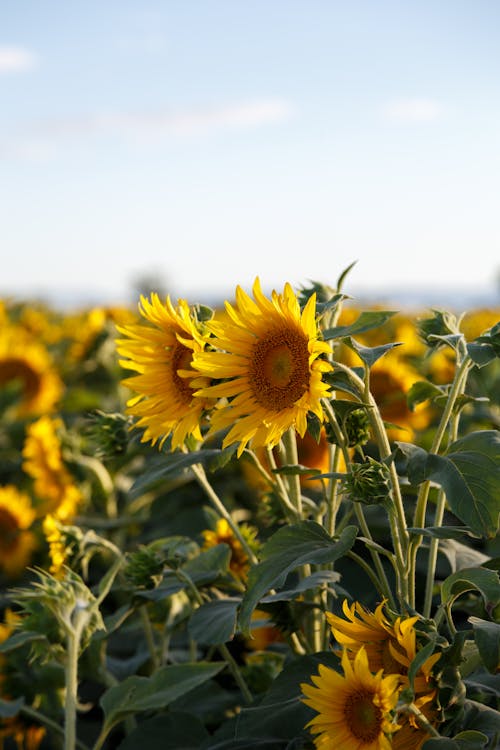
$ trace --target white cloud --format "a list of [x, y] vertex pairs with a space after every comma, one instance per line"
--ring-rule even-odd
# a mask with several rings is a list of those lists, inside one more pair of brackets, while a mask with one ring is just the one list
[[103, 137], [121, 138], [142, 145], [157, 145], [158, 141], [167, 138], [203, 136], [218, 131], [251, 129], [288, 120], [294, 113], [293, 105], [283, 100], [269, 99], [237, 103], [194, 110], [173, 112], [139, 112], [135, 113], [113, 112], [96, 114], [73, 119], [42, 122], [35, 127], [25, 128], [23, 136], [20, 132], [0, 145], [0, 159], [6, 158], [33, 161], [42, 161], [52, 158], [58, 151], [76, 140]]
[[0, 46], [0, 75], [30, 70], [36, 67], [37, 63], [37, 58], [32, 52], [25, 48], [13, 46]]
[[442, 116], [444, 109], [440, 102], [431, 99], [423, 98], [402, 98], [388, 102], [383, 109], [383, 113], [385, 117], [391, 120], [406, 122], [428, 122], [433, 121]]
[[209, 131], [231, 128], [252, 128], [289, 119], [292, 113], [292, 106], [285, 101], [271, 99], [254, 101], [188, 111], [172, 112], [135, 113], [117, 112], [102, 113], [73, 120], [49, 123], [43, 128], [47, 132], [59, 135], [73, 135], [79, 133], [147, 136], [145, 137], [168, 135], [185, 136], [203, 134]]

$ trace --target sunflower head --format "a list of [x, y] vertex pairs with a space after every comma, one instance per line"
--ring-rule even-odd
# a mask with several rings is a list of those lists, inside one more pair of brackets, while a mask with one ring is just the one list
[[328, 386], [322, 381], [322, 373], [330, 369], [330, 364], [321, 356], [330, 352], [329, 344], [320, 340], [316, 317], [316, 296], [312, 294], [302, 311], [290, 284], [286, 284], [282, 293], [273, 292], [270, 300], [263, 294], [258, 277], [253, 285], [253, 299], [237, 286], [235, 306], [226, 301], [226, 318], [222, 321], [215, 320], [206, 325], [213, 335], [212, 350], [195, 353], [193, 365], [203, 376], [217, 382], [207, 387], [198, 389], [196, 396], [221, 399], [212, 415], [212, 432], [230, 429], [224, 439], [223, 446], [239, 442], [238, 457], [249, 443], [255, 448], [276, 445], [285, 431], [293, 426], [301, 437], [306, 433], [308, 412], [313, 412], [322, 422], [323, 418], [321, 399], [329, 394]]
[[[241, 543], [234, 534], [229, 524], [224, 518], [217, 519], [217, 521], [214, 529], [207, 529], [202, 531], [202, 535], [204, 542], [203, 549], [208, 549], [222, 543], [227, 544], [231, 550], [231, 554], [229, 568], [234, 577], [240, 580], [245, 580], [250, 566], [247, 554], [243, 548]], [[240, 530], [243, 537], [248, 543], [251, 548], [255, 550], [256, 546], [256, 531], [252, 529], [246, 524], [241, 524]]]
[[36, 415], [53, 411], [63, 392], [63, 384], [53, 364], [49, 353], [45, 346], [28, 334], [22, 326], [8, 325], [2, 329], [0, 337], [0, 389], [14, 389], [14, 402], [9, 407], [9, 412], [15, 418], [22, 418], [32, 415]]
[[320, 748], [334, 747], [338, 750], [388, 750], [392, 747], [391, 736], [399, 728], [394, 721], [394, 712], [399, 696], [399, 680], [398, 675], [383, 676], [383, 670], [373, 673], [370, 669], [366, 652], [362, 646], [351, 663], [345, 650], [341, 660], [343, 675], [321, 664], [319, 668], [319, 675], [312, 676], [313, 685], [305, 684], [300, 685], [304, 695], [303, 702], [318, 713], [307, 725], [315, 736], [315, 746]]
[[[146, 323], [118, 326], [118, 330], [124, 337], [116, 341], [118, 353], [124, 358], [120, 360], [121, 366], [138, 374], [124, 379], [123, 384], [136, 394], [127, 402], [127, 414], [137, 418], [137, 426], [144, 429], [142, 441], [162, 445], [170, 435], [172, 449], [180, 447], [190, 435], [201, 441], [201, 422], [207, 401], [195, 397], [191, 381], [199, 374], [192, 369], [193, 356], [204, 349], [205, 341], [195, 316], [185, 300], [179, 300], [175, 308], [168, 296], [164, 304], [154, 292], [150, 300], [142, 296], [139, 310]], [[203, 380], [198, 385], [205, 385], [207, 381]]]
[[19, 575], [29, 563], [36, 544], [36, 539], [30, 528], [35, 519], [36, 514], [27, 495], [19, 491], [13, 486], [0, 487], [0, 571], [4, 571], [7, 576], [13, 578]]
[[58, 434], [63, 425], [62, 421], [48, 416], [43, 416], [28, 426], [23, 449], [23, 469], [34, 481], [34, 491], [41, 504], [38, 509], [40, 513], [55, 513], [60, 520], [66, 520], [74, 516], [77, 507], [82, 499], [82, 494], [74, 482], [63, 460], [61, 444]]

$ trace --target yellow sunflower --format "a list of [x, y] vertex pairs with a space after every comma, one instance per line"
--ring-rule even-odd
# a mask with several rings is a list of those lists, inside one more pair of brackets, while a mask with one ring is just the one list
[[[419, 618], [415, 616], [406, 618], [397, 617], [392, 624], [384, 612], [385, 602], [380, 603], [372, 614], [356, 601], [350, 606], [344, 599], [343, 610], [346, 620], [329, 612], [325, 615], [335, 639], [353, 657], [362, 646], [366, 651], [372, 671], [382, 669], [387, 673], [399, 673], [405, 682], [408, 668], [417, 654], [417, 643], [415, 625]], [[441, 655], [437, 653], [428, 658], [421, 668], [415, 682], [415, 690], [417, 694], [428, 688], [431, 670]]]
[[38, 510], [40, 515], [47, 513], [53, 513], [61, 520], [67, 520], [75, 515], [76, 510], [82, 499], [82, 495], [64, 464], [58, 432], [62, 426], [62, 420], [44, 416], [28, 426], [23, 449], [23, 471], [34, 479], [34, 491], [38, 499], [44, 502]]
[[64, 567], [67, 561], [68, 552], [62, 535], [61, 530], [56, 518], [52, 514], [47, 514], [43, 521], [43, 531], [47, 542], [49, 546], [49, 550], [50, 566], [49, 571], [56, 577], [62, 577]]
[[[409, 687], [408, 670], [418, 651], [417, 636], [415, 626], [419, 616], [405, 618], [397, 617], [393, 624], [383, 612], [384, 603], [380, 604], [372, 614], [355, 601], [350, 607], [345, 599], [343, 605], [344, 619], [330, 613], [325, 613], [334, 637], [352, 659], [362, 649], [366, 652], [370, 668], [374, 672], [380, 670], [387, 674], [397, 674], [401, 688]], [[414, 679], [413, 687], [415, 696], [414, 702], [433, 726], [440, 722], [434, 701], [436, 693], [432, 678], [432, 669], [440, 657], [439, 652], [430, 656], [419, 669]], [[400, 717], [401, 730], [395, 737], [393, 744], [400, 750], [417, 750], [429, 734], [419, 726], [413, 717], [406, 714]]]
[[186, 301], [180, 300], [175, 308], [168, 296], [164, 304], [154, 292], [150, 301], [142, 296], [139, 310], [149, 325], [137, 324], [118, 326], [118, 331], [128, 338], [117, 340], [117, 352], [126, 359], [120, 360], [121, 367], [136, 371], [137, 375], [124, 379], [123, 384], [136, 393], [127, 403], [127, 413], [138, 418], [137, 426], [144, 429], [142, 442], [151, 441], [154, 446], [160, 440], [160, 449], [168, 436], [172, 436], [171, 449], [181, 446], [190, 435], [201, 441], [200, 425], [205, 406], [204, 400], [195, 397], [190, 381], [197, 373], [192, 370], [193, 355], [202, 351], [206, 343], [198, 329], [196, 321]]
[[0, 570], [4, 571], [7, 576], [13, 578], [21, 573], [30, 561], [32, 553], [36, 545], [35, 535], [29, 529], [37, 516], [27, 495], [19, 491], [12, 485], [0, 487]]
[[17, 383], [21, 386], [19, 400], [13, 408], [13, 418], [52, 412], [62, 394], [63, 384], [53, 364], [48, 350], [41, 344], [30, 336], [22, 326], [8, 325], [3, 327], [0, 336], [0, 388]]
[[399, 728], [393, 721], [393, 714], [399, 695], [399, 675], [384, 676], [381, 669], [374, 675], [370, 670], [365, 650], [361, 647], [352, 663], [344, 650], [341, 662], [344, 676], [337, 672], [323, 665], [319, 665], [319, 675], [310, 677], [315, 685], [302, 684], [301, 688], [305, 696], [302, 701], [318, 713], [307, 725], [312, 733], [318, 735], [314, 740], [316, 747], [325, 750], [335, 747], [336, 750], [391, 750], [392, 746], [390, 736]]
[[249, 442], [255, 447], [276, 445], [285, 431], [293, 426], [301, 437], [305, 434], [307, 427], [307, 415], [310, 411], [323, 421], [321, 399], [329, 394], [329, 389], [322, 379], [322, 373], [330, 369], [330, 365], [320, 356], [331, 352], [327, 342], [320, 341], [315, 312], [315, 294], [311, 297], [302, 312], [297, 298], [289, 284], [285, 285], [283, 294], [273, 291], [270, 301], [263, 295], [258, 277], [253, 286], [253, 299], [237, 286], [235, 307], [226, 302], [226, 306], [229, 322], [214, 321], [206, 325], [214, 335], [213, 344], [217, 351], [206, 351], [194, 356], [193, 367], [205, 376], [222, 382], [198, 390], [195, 395], [222, 399], [213, 413], [211, 433], [230, 427], [223, 443], [224, 447], [237, 442], [239, 457]]
[[[248, 557], [241, 543], [234, 534], [228, 522], [223, 518], [217, 520], [215, 529], [207, 529], [202, 532], [204, 542], [203, 549], [208, 549], [222, 543], [227, 544], [231, 550], [231, 554], [229, 566], [230, 570], [235, 577], [241, 580], [245, 580], [250, 566]], [[251, 546], [255, 543], [255, 534], [248, 526], [242, 525], [240, 528], [242, 535]]]

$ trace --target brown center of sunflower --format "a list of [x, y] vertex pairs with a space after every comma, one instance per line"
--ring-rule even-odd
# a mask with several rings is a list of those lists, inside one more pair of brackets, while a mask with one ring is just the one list
[[6, 508], [0, 507], [0, 553], [9, 553], [13, 551], [16, 545], [19, 529], [16, 518]]
[[173, 382], [176, 389], [183, 401], [190, 403], [192, 399], [193, 390], [189, 384], [189, 380], [179, 375], [177, 370], [191, 370], [192, 355], [193, 351], [181, 343], [177, 343], [173, 348], [171, 360], [172, 376]]
[[380, 735], [382, 724], [382, 712], [373, 702], [373, 693], [363, 690], [350, 693], [347, 697], [344, 706], [344, 714], [347, 726], [359, 742], [368, 744], [372, 742]]
[[0, 386], [13, 381], [18, 380], [21, 382], [24, 396], [29, 399], [38, 393], [40, 386], [40, 379], [38, 374], [22, 358], [14, 357], [6, 357], [0, 364]]
[[278, 411], [294, 405], [302, 396], [309, 386], [310, 375], [309, 362], [308, 339], [301, 331], [287, 328], [273, 330], [269, 332], [255, 343], [253, 348], [249, 376], [249, 381], [256, 401], [262, 406], [273, 411]]

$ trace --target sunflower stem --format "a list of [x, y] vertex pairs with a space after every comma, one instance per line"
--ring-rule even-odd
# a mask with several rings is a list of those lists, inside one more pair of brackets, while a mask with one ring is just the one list
[[[438, 454], [457, 400], [464, 391], [469, 371], [474, 364], [467, 355], [456, 369], [455, 375], [441, 419], [436, 429], [429, 454]], [[431, 482], [427, 480], [420, 485], [414, 516], [413, 525], [418, 528], [425, 528], [427, 506]], [[423, 541], [423, 536], [419, 534], [414, 536], [410, 544], [409, 553], [409, 561], [410, 605], [415, 607], [415, 584], [417, 552]], [[431, 581], [426, 584], [432, 589], [435, 569], [435, 561], [431, 569], [431, 560], [429, 559], [428, 579], [431, 572]], [[442, 515], [437, 517], [438, 525], [442, 524]], [[435, 553], [437, 558], [437, 544]]]
[[[291, 427], [282, 435], [282, 441], [284, 446], [286, 459], [286, 464], [292, 466], [297, 466], [299, 462], [298, 459], [298, 452], [295, 428]], [[302, 505], [300, 478], [298, 474], [294, 474], [287, 477], [290, 497], [292, 504], [296, 510], [297, 516], [301, 519], [303, 510]]]
[[249, 560], [253, 564], [257, 564], [258, 560], [254, 553], [241, 533], [238, 527], [213, 488], [206, 476], [205, 470], [201, 464], [192, 464], [191, 469], [196, 479], [221, 517], [225, 519], [230, 527], [233, 533], [242, 546]]
[[[247, 704], [252, 703], [253, 697], [245, 681], [237, 664], [231, 654], [224, 642], [216, 646], [232, 674]], [[177, 569], [175, 573], [180, 580], [187, 584], [196, 602], [199, 606], [203, 605], [204, 601], [202, 596], [196, 585], [188, 574], [181, 569]]]

